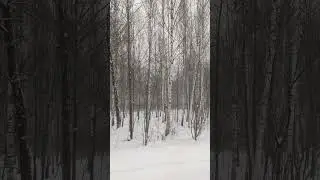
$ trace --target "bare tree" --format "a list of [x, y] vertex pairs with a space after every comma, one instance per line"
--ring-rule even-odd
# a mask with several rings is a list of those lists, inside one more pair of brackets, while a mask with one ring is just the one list
[[133, 104], [132, 83], [133, 79], [132, 76], [131, 55], [131, 47], [132, 49], [131, 42], [131, 37], [130, 33], [131, 29], [131, 23], [130, 19], [131, 13], [130, 14], [131, 8], [131, 2], [128, 0], [127, 1], [126, 7], [127, 19], [127, 36], [128, 34], [127, 43], [127, 47], [128, 71], [128, 85], [129, 103], [129, 122], [130, 140], [134, 139], [133, 138], [133, 133], [134, 129], [133, 124], [134, 119], [133, 114]]
[[66, 13], [65, 9], [70, 10], [63, 1], [59, 0], [56, 4], [57, 14], [58, 23], [59, 22], [58, 26], [59, 32], [58, 30], [57, 37], [59, 46], [57, 48], [57, 58], [60, 63], [60, 68], [62, 75], [61, 89], [62, 105], [61, 120], [62, 124], [62, 148], [63, 146], [62, 153], [62, 162], [63, 166], [62, 168], [63, 172], [62, 179], [65, 180], [70, 179], [71, 172], [70, 159], [70, 129], [70, 108], [68, 104], [69, 100], [68, 84], [69, 84], [69, 70], [70, 65], [68, 55], [66, 49], [68, 49], [67, 42], [69, 39], [70, 35], [67, 28], [66, 19]]
[[173, 0], [170, 0], [170, 7], [169, 5], [170, 13], [170, 18], [168, 19], [169, 23], [169, 27], [170, 47], [169, 56], [170, 54], [170, 59], [166, 59], [166, 68], [165, 66], [166, 72], [166, 92], [167, 90], [166, 98], [167, 102], [166, 103], [165, 109], [166, 119], [166, 123], [165, 136], [168, 136], [170, 132], [172, 127], [171, 122], [171, 114], [170, 116], [171, 111], [172, 95], [171, 97], [172, 91], [172, 76], [170, 70], [171, 72], [171, 64], [173, 63], [174, 59], [173, 51], [174, 35], [174, 5]]
[[[215, 63], [210, 64], [210, 68], [215, 70], [215, 74], [213, 77], [213, 72], [210, 76], [210, 79], [214, 82], [209, 84], [211, 84], [211, 85], [210, 89], [214, 89], [214, 92], [212, 96], [211, 94], [211, 102], [210, 106], [212, 107], [214, 123], [213, 121], [213, 132], [215, 140], [214, 139], [215, 147], [215, 171], [214, 176], [215, 180], [219, 180], [219, 158], [220, 144], [219, 133], [220, 135], [219, 126], [219, 118], [218, 114], [219, 106], [219, 79], [220, 57], [220, 32], [221, 18], [223, 5], [222, 0], [221, 0], [219, 4], [218, 15], [216, 23], [214, 23], [214, 8], [215, 8], [212, 0], [210, 2], [210, 55], [211, 53], [210, 61]], [[214, 38], [214, 36], [214, 26], [216, 29], [216, 34]], [[215, 39], [215, 46], [213, 45], [214, 43], [214, 39]], [[216, 24], [216, 26], [213, 25]], [[210, 176], [213, 177], [213, 175]]]
[[206, 4], [202, 1], [198, 1], [197, 4], [197, 32], [196, 36], [197, 46], [197, 58], [198, 60], [195, 71], [194, 85], [193, 86], [192, 91], [198, 91], [197, 93], [197, 97], [192, 97], [197, 99], [195, 100], [197, 101], [191, 100], [192, 104], [195, 102], [195, 114], [191, 119], [191, 126], [192, 124], [191, 130], [193, 138], [196, 140], [201, 133], [203, 129], [205, 121], [204, 110], [204, 100], [203, 95], [204, 97], [203, 88], [204, 84], [203, 79], [203, 59], [202, 61], [205, 47], [204, 49], [205, 19], [205, 10]]
[[144, 133], [144, 145], [148, 145], [147, 144], [149, 137], [150, 114], [151, 115], [150, 109], [151, 105], [149, 102], [151, 98], [151, 94], [150, 90], [151, 88], [150, 81], [151, 69], [152, 43], [152, 37], [153, 33], [151, 23], [152, 23], [153, 9], [153, 0], [149, 0], [148, 3], [148, 45], [148, 67], [147, 76], [146, 95], [146, 99], [145, 106], [146, 104], [145, 114]]
[[119, 34], [120, 28], [119, 30], [118, 13], [119, 10], [118, 3], [116, 0], [114, 2], [114, 13], [113, 17], [115, 18], [113, 25], [115, 26], [113, 34], [112, 38], [111, 36], [112, 42], [114, 42], [115, 43], [113, 47], [114, 47], [115, 51], [113, 54], [114, 55], [110, 62], [111, 68], [112, 83], [114, 100], [114, 107], [116, 115], [117, 128], [120, 128], [121, 124], [120, 110], [119, 107], [119, 98], [118, 81], [117, 74], [118, 69], [116, 61], [119, 59], [119, 50], [120, 46], [119, 39], [120, 38]]
[[[7, 179], [17, 179], [16, 174], [13, 169], [15, 165], [16, 157], [18, 157], [19, 163], [19, 168], [21, 173], [21, 177], [27, 180], [31, 180], [31, 161], [27, 144], [26, 130], [27, 126], [26, 111], [23, 94], [22, 87], [22, 83], [23, 77], [20, 72], [18, 68], [18, 56], [15, 55], [20, 52], [15, 48], [17, 47], [24, 48], [19, 44], [15, 44], [16, 38], [21, 36], [23, 32], [21, 30], [21, 25], [15, 24], [11, 21], [6, 20], [2, 28], [5, 32], [5, 38], [7, 58], [8, 86], [8, 106], [7, 108], [8, 112], [6, 148], [6, 163], [9, 167], [7, 175]], [[13, 3], [16, 7], [16, 11], [14, 14], [12, 11], [12, 7], [5, 3], [1, 1], [0, 5], [4, 17], [9, 18], [7, 19], [18, 18], [23, 21], [23, 6]], [[19, 146], [16, 146], [15, 138], [16, 139]]]

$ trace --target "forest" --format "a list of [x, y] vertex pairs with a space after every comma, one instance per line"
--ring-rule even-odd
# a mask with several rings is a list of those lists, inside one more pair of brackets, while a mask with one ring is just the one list
[[[158, 179], [209, 179], [210, 173], [210, 125], [209, 116], [210, 95], [209, 30], [209, 0], [203, 0], [196, 1], [190, 0], [149, 0], [145, 1], [135, 0], [111, 0], [111, 69], [111, 104], [110, 167], [110, 179], [135, 179], [139, 180]], [[179, 164], [175, 169], [169, 167]]]
[[[107, 0], [74, 0], [70, 1], [56, 0], [0, 0], [0, 7], [0, 93], [0, 155], [0, 179], [15, 180], [60, 179], [64, 180], [91, 179], [120, 179], [113, 176], [112, 159], [117, 156], [112, 156], [114, 142], [145, 147], [166, 141], [170, 144], [178, 144], [186, 140], [188, 144], [200, 140], [201, 135], [205, 136], [206, 144], [195, 148], [195, 152], [204, 151], [206, 156], [205, 173], [209, 176], [209, 47], [209, 1], [161, 1]], [[178, 158], [185, 159], [186, 154]]]
[[[123, 1], [115, 0], [111, 2], [111, 53], [111, 111], [113, 115], [111, 119], [111, 126], [118, 128], [123, 127], [125, 118], [129, 116], [129, 127], [130, 135], [129, 140], [133, 139], [133, 129], [136, 117], [132, 114], [137, 113], [137, 119], [143, 117], [145, 125], [144, 132], [148, 137], [148, 125], [150, 122], [150, 115], [154, 112], [157, 118], [159, 115], [165, 124], [164, 136], [169, 135], [172, 127], [177, 126], [172, 122], [177, 121], [179, 126], [183, 126], [191, 120], [190, 124], [200, 124], [203, 122], [193, 122], [193, 116], [197, 116], [197, 119], [204, 122], [209, 116], [209, 43], [209, 28], [208, 24], [209, 2], [201, 0], [196, 3], [192, 1], [148, 1], [148, 3], [129, 1]], [[196, 139], [199, 133], [198, 130], [193, 128], [195, 131], [192, 138]], [[146, 138], [143, 144], [147, 144]], [[197, 6], [193, 8], [192, 4]]]
[[[110, 145], [109, 138], [110, 130], [109, 126], [110, 76], [110, 2], [99, 0], [88, 1], [84, 0], [65, 1], [61, 0], [12, 0], [6, 1], [0, 0], [0, 89], [0, 133], [1, 158], [0, 163], [0, 179], [11, 180], [63, 179], [64, 180], [93, 179], [97, 168], [109, 170], [109, 158], [103, 154], [108, 154]], [[101, 167], [99, 160], [104, 157], [104, 163]]]
[[241, 180], [280, 180], [284, 179], [305, 180], [319, 178], [319, 142], [317, 138], [320, 132], [319, 113], [319, 87], [316, 82], [319, 71], [320, 0], [276, 0], [272, 1], [252, 0], [158, 0], [139, 1], [135, 0], [0, 0], [0, 178], [9, 180], [64, 179], [128, 179], [190, 179]]
[[319, 36], [320, 0], [277, 0], [273, 1], [251, 0], [227, 0], [223, 1], [211, 0], [210, 9], [210, 78], [211, 95], [210, 99], [211, 137], [211, 177], [215, 179], [276, 180], [288, 179], [297, 180], [319, 179], [319, 130], [319, 85], [317, 85], [317, 77], [320, 72], [319, 65]]

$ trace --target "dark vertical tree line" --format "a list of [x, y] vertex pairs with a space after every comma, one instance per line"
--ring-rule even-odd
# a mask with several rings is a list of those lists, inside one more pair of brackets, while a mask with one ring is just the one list
[[[0, 1], [0, 68], [1, 82], [0, 91], [1, 99], [0, 120], [1, 124], [0, 143], [1, 151], [4, 155], [0, 161], [4, 161], [4, 166], [1, 170], [1, 177], [9, 180], [32, 180], [53, 178], [60, 179], [80, 179], [82, 173], [94, 180], [94, 173], [96, 168], [95, 161], [98, 155], [102, 158], [109, 150], [109, 96], [110, 40], [110, 1], [95, 0], [91, 1], [81, 1], [77, 0], [67, 1], [58, 0], [54, 1], [24, 0], [22, 1]], [[86, 159], [88, 159], [87, 168], [83, 168], [78, 164]], [[109, 160], [104, 161], [109, 165]], [[106, 166], [105, 171], [109, 170]]]
[[[319, 46], [320, 14], [319, 10], [320, 5], [318, 0], [280, 0], [272, 1], [250, 0], [229, 0], [225, 1], [210, 0], [210, 18], [211, 90], [212, 134], [213, 160], [215, 169], [212, 173], [212, 177], [216, 179], [255, 179], [319, 179], [319, 162], [320, 142], [317, 138], [319, 131], [319, 86], [316, 80], [320, 73], [319, 64]], [[226, 173], [231, 171], [231, 177]]]

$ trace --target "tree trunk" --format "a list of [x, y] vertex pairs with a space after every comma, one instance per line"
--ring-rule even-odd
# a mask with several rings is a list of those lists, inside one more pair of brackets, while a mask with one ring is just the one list
[[233, 135], [232, 154], [232, 163], [231, 176], [231, 180], [236, 180], [237, 178], [237, 167], [239, 164], [239, 159], [238, 155], [239, 147], [238, 148], [239, 144], [240, 137], [239, 139], [240, 129], [239, 123], [240, 101], [240, 94], [239, 87], [240, 89], [239, 74], [239, 69], [240, 71], [239, 62], [237, 56], [239, 56], [239, 54], [235, 53], [236, 58], [233, 62], [234, 66], [233, 89], [232, 100], [233, 123]]
[[38, 81], [36, 78], [34, 81], [34, 124], [33, 128], [34, 132], [33, 145], [33, 180], [37, 180], [37, 163], [38, 147], [38, 143], [37, 143], [39, 139], [38, 137], [39, 135], [38, 131], [39, 127], [38, 112], [38, 100], [37, 95]]
[[[165, 114], [166, 105], [167, 103], [165, 98], [166, 94], [166, 80], [165, 82], [166, 74], [166, 69], [165, 71], [166, 66], [165, 61], [166, 63], [165, 43], [165, 6], [165, 0], [162, 0], [162, 11], [161, 15], [162, 21], [162, 25], [161, 46], [163, 47], [159, 48], [161, 53], [161, 62], [160, 60], [161, 66], [161, 106], [162, 114]], [[162, 115], [162, 122], [164, 122], [166, 121], [166, 117], [163, 117]]]
[[[210, 52], [212, 56], [210, 56], [210, 69], [214, 70], [215, 74], [211, 72], [210, 79], [215, 81], [212, 82], [214, 83], [210, 83], [211, 85], [210, 89], [213, 90], [214, 88], [214, 95], [211, 96], [211, 104], [213, 115], [213, 121], [214, 119], [213, 126], [214, 141], [215, 161], [215, 169], [214, 174], [215, 180], [219, 180], [219, 163], [220, 141], [220, 131], [218, 111], [219, 105], [219, 80], [220, 58], [220, 30], [223, 0], [220, 0], [219, 7], [219, 11], [217, 23], [216, 28], [216, 37], [215, 35], [216, 43], [214, 47], [213, 43], [214, 45], [214, 25], [213, 27], [214, 21], [214, 6], [213, 1], [210, 1]], [[213, 174], [210, 176], [213, 177]], [[213, 55], [214, 53], [215, 55], [214, 57]]]
[[127, 27], [128, 27], [127, 31], [128, 35], [127, 42], [127, 51], [128, 69], [128, 85], [129, 103], [129, 124], [130, 140], [134, 139], [133, 138], [133, 120], [134, 122], [133, 115], [133, 106], [132, 87], [132, 73], [131, 68], [132, 70], [131, 63], [131, 39], [130, 30], [131, 32], [130, 26], [131, 28], [130, 16], [131, 4], [130, 0], [127, 0], [126, 8], [127, 14]]
[[57, 54], [58, 62], [60, 62], [61, 72], [62, 76], [61, 93], [62, 102], [61, 106], [62, 110], [61, 115], [62, 136], [61, 134], [62, 142], [62, 180], [70, 180], [71, 176], [70, 149], [70, 117], [69, 110], [70, 112], [69, 101], [70, 102], [68, 89], [69, 85], [69, 63], [68, 52], [66, 51], [67, 47], [67, 43], [69, 35], [66, 28], [67, 24], [65, 14], [69, 7], [65, 7], [63, 0], [59, 0], [56, 5], [57, 7], [57, 15], [58, 27], [57, 42], [58, 40]]
[[176, 84], [176, 121], [178, 124], [179, 120], [179, 72], [180, 68], [178, 67], [177, 77]]
[[153, 7], [153, 0], [149, 0], [148, 22], [148, 63], [147, 81], [146, 92], [146, 99], [145, 103], [146, 103], [145, 115], [144, 140], [144, 145], [147, 145], [149, 137], [149, 132], [150, 116], [151, 112], [150, 111], [150, 107], [151, 107], [149, 102], [151, 98], [150, 88], [151, 89], [150, 83], [151, 67], [152, 43], [152, 28], [151, 24]]
[[172, 91], [172, 87], [171, 68], [171, 64], [173, 64], [173, 45], [174, 41], [173, 37], [174, 15], [174, 11], [173, 0], [170, 0], [170, 58], [166, 63], [166, 75], [167, 87], [166, 85], [167, 92], [167, 96], [166, 119], [166, 123], [165, 136], [168, 136], [172, 128], [171, 121], [171, 102], [172, 96], [171, 98]]
[[75, 19], [73, 26], [73, 75], [73, 118], [72, 137], [72, 176], [71, 174], [72, 180], [76, 180], [76, 165], [77, 143], [78, 125], [78, 111], [77, 106], [78, 108], [77, 101], [77, 61], [79, 56], [78, 47], [77, 49], [78, 43], [78, 32], [77, 28], [78, 22], [78, 0], [75, 0], [73, 11]]
[[89, 165], [90, 179], [90, 180], [94, 180], [94, 162], [96, 151], [96, 142], [95, 144], [96, 138], [96, 105], [94, 104], [92, 105], [91, 114], [91, 122], [90, 129], [91, 143], [91, 153]]
[[114, 60], [111, 60], [110, 65], [111, 65], [111, 69], [112, 83], [113, 87], [114, 103], [114, 107], [116, 114], [116, 120], [117, 128], [120, 128], [121, 124], [120, 111], [119, 107], [119, 103], [118, 88], [115, 75], [115, 65]]
[[[22, 91], [21, 79], [18, 75], [17, 65], [15, 53], [14, 35], [14, 27], [12, 23], [8, 21], [5, 21], [4, 25], [8, 30], [5, 34], [5, 41], [7, 45], [8, 71], [9, 87], [8, 92], [9, 97], [8, 110], [7, 137], [7, 163], [10, 168], [9, 168], [7, 176], [8, 180], [14, 180], [17, 178], [14, 173], [12, 168], [14, 167], [16, 154], [15, 148], [16, 144], [14, 139], [17, 139], [19, 144], [18, 148], [19, 156], [19, 167], [21, 174], [23, 180], [32, 180], [31, 169], [31, 160], [27, 146], [26, 129], [27, 128], [26, 113]], [[2, 8], [4, 17], [12, 18], [11, 10], [9, 6]]]

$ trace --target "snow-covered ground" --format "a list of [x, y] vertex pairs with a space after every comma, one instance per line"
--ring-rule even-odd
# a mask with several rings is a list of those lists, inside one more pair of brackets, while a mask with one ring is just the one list
[[[128, 127], [128, 121], [126, 117], [124, 127], [117, 130], [113, 129], [111, 131], [110, 171], [110, 180], [125, 180], [129, 179], [134, 180], [193, 180], [195, 179], [210, 180], [210, 144], [209, 139], [210, 135], [209, 128], [206, 128], [198, 141], [194, 141], [191, 137], [190, 130], [186, 127], [182, 127], [176, 123], [174, 125], [175, 129], [174, 134], [164, 140], [162, 136], [164, 129], [164, 123], [163, 125], [153, 112], [150, 127], [150, 143], [146, 146], [142, 146], [143, 132], [143, 114], [140, 115], [140, 120], [136, 121], [135, 124], [134, 140], [128, 142], [127, 139], [129, 134]], [[171, 113], [174, 115], [175, 111]], [[175, 116], [173, 116], [175, 121]]]
[[[191, 136], [190, 130], [186, 127], [182, 127], [176, 123], [173, 124], [174, 130], [173, 135], [171, 135], [164, 140], [162, 135], [164, 131], [165, 125], [161, 123], [160, 119], [153, 114], [150, 126], [150, 143], [146, 146], [142, 146], [143, 134], [143, 120], [144, 114], [140, 112], [140, 119], [135, 122], [134, 138], [131, 142], [127, 140], [129, 135], [128, 124], [128, 118], [125, 119], [124, 127], [117, 130], [112, 126], [110, 141], [110, 180], [117, 180], [193, 180], [197, 179], [202, 180], [209, 180], [210, 164], [210, 149], [209, 136], [210, 138], [209, 128], [206, 128], [198, 141], [194, 141]], [[95, 157], [94, 174], [96, 180], [104, 180], [108, 175], [108, 166], [109, 162], [106, 156], [101, 157], [100, 155]], [[89, 179], [87, 164], [87, 159], [77, 159], [76, 178], [80, 180], [85, 180]], [[50, 164], [49, 171], [49, 178], [46, 180], [61, 180], [61, 167], [57, 164]], [[39, 158], [37, 161], [37, 176], [40, 180], [41, 174], [41, 164]], [[2, 172], [3, 162], [0, 158], [0, 180]], [[172, 111], [173, 122], [176, 122], [176, 112]], [[137, 120], [137, 114], [135, 116]]]

